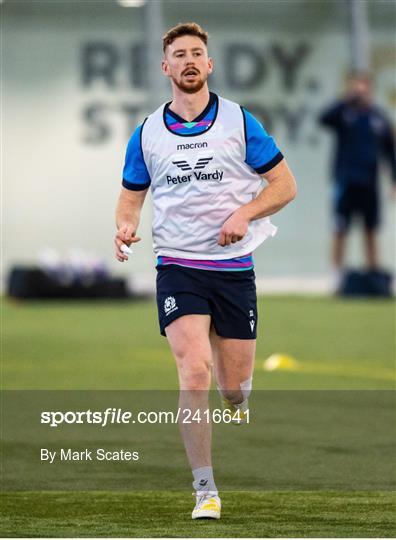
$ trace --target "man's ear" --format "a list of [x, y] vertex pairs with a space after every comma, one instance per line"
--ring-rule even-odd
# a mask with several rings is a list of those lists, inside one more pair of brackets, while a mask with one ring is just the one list
[[212, 58], [210, 56], [208, 59], [209, 74], [211, 74], [213, 72], [214, 66], [214, 62]]
[[161, 68], [164, 75], [169, 76], [169, 67], [168, 63], [166, 59], [163, 59], [161, 63]]

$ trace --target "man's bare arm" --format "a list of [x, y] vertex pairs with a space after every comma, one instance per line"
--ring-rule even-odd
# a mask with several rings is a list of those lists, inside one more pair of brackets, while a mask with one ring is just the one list
[[296, 182], [287, 164], [285, 158], [278, 164], [262, 176], [268, 181], [268, 186], [266, 186], [254, 200], [236, 210], [226, 221], [223, 225], [221, 229], [218, 241], [218, 245], [225, 246], [234, 243], [242, 239], [245, 235], [250, 221], [269, 216], [277, 212], [295, 198], [297, 191]]
[[137, 229], [139, 224], [141, 211], [148, 189], [140, 191], [133, 191], [122, 187], [116, 210], [116, 225], [118, 230], [114, 240], [116, 248], [115, 257], [121, 262], [128, 260], [128, 256], [120, 250], [123, 244], [129, 246], [133, 243], [140, 241], [140, 238], [136, 236]]
[[258, 196], [258, 197], [240, 209], [241, 213], [250, 221], [269, 216], [274, 214], [294, 199], [297, 193], [297, 186], [293, 175], [284, 158], [279, 164], [262, 176], [267, 180], [268, 184]]

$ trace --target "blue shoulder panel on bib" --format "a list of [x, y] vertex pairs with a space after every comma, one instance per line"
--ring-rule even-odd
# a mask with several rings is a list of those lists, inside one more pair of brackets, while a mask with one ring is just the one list
[[136, 191], [143, 190], [150, 186], [151, 180], [144, 160], [141, 143], [142, 131], [144, 125], [144, 121], [143, 124], [139, 125], [135, 130], [129, 141], [126, 152], [125, 161], [123, 172], [123, 179], [122, 184], [125, 188]]
[[260, 174], [264, 173], [271, 169], [283, 159], [283, 155], [278, 148], [274, 140], [266, 131], [262, 125], [253, 115], [243, 108], [242, 111], [244, 118], [246, 140], [246, 163]]

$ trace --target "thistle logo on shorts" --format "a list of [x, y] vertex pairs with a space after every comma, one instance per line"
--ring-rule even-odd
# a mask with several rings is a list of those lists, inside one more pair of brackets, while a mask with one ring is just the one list
[[174, 297], [172, 296], [170, 296], [166, 298], [164, 302], [164, 309], [166, 316], [167, 316], [178, 309], [178, 306], [176, 305], [176, 301]]
[[175, 185], [183, 183], [188, 183], [193, 180], [200, 181], [211, 181], [220, 182], [224, 176], [224, 171], [217, 169], [213, 172], [205, 172], [206, 167], [208, 166], [213, 159], [213, 155], [206, 155], [198, 158], [194, 166], [185, 159], [186, 155], [182, 154], [179, 158], [176, 154], [172, 162], [181, 172], [185, 173], [192, 172], [188, 174], [171, 176], [173, 175], [167, 175], [166, 178], [168, 185], [173, 184]]

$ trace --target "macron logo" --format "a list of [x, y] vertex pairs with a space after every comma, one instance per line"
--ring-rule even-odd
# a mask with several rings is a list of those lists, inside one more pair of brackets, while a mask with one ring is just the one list
[[177, 145], [177, 150], [185, 150], [199, 148], [204, 148], [208, 146], [207, 142], [197, 142], [195, 143], [189, 143]]

